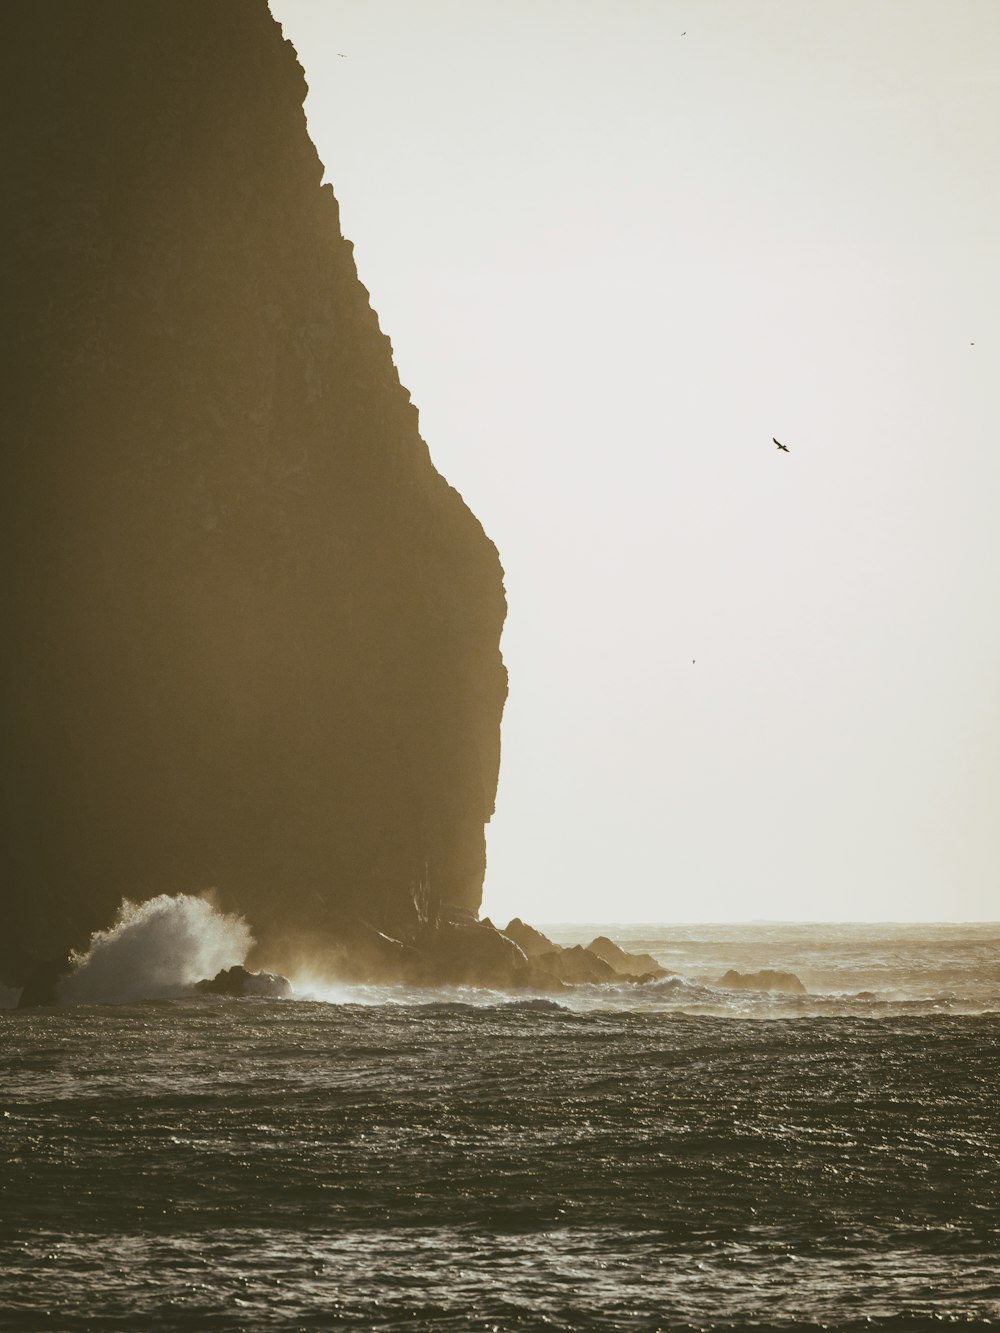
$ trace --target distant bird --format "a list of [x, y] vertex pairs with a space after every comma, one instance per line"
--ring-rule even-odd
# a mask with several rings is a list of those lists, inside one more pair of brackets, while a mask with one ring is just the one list
[[784, 445], [772, 437], [773, 441], [779, 450], [786, 452], [790, 452], [787, 446]]
[[347, 58], [346, 53], [340, 53], [338, 52], [337, 54], [339, 58]]

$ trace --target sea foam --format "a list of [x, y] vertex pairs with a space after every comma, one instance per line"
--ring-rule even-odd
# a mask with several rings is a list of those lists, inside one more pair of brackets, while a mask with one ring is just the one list
[[95, 933], [86, 952], [73, 955], [74, 970], [60, 982], [58, 994], [60, 1003], [123, 1003], [140, 999], [172, 998], [188, 992], [197, 980], [215, 975], [222, 968], [243, 963], [254, 940], [247, 924], [241, 917], [222, 914], [206, 897], [182, 894], [159, 896], [139, 904], [124, 900], [115, 922], [108, 930]]

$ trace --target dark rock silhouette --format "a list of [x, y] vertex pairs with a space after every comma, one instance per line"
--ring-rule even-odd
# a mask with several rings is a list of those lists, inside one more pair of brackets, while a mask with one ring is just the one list
[[622, 976], [614, 968], [584, 947], [578, 945], [573, 947], [561, 948], [549, 953], [540, 955], [532, 960], [535, 966], [553, 979], [567, 984], [603, 984], [623, 980]]
[[528, 961], [520, 947], [488, 921], [478, 921], [470, 914], [447, 912], [435, 931], [428, 935], [425, 942], [426, 960], [420, 979], [432, 984], [451, 983], [509, 988], [517, 985]]
[[59, 958], [42, 960], [33, 966], [27, 976], [16, 1007], [23, 1009], [54, 1005], [58, 998], [58, 984], [61, 978], [70, 974], [74, 966], [73, 958], [68, 953]]
[[[357, 916], [328, 917], [319, 942], [310, 949], [305, 941], [299, 941], [294, 951], [307, 973], [313, 969], [318, 976], [359, 983], [380, 982], [391, 983], [412, 981], [422, 975], [427, 965], [424, 955], [413, 944], [388, 935]], [[436, 921], [427, 931], [433, 935], [437, 925]]]
[[752, 973], [742, 973], [731, 968], [718, 980], [717, 985], [724, 988], [772, 991], [800, 994], [807, 994], [806, 988], [797, 976], [787, 971], [765, 969]]
[[607, 937], [600, 936], [595, 938], [587, 947], [590, 952], [595, 954], [619, 973], [634, 976], [651, 974], [656, 978], [670, 975], [669, 971], [661, 966], [652, 955], [641, 953], [628, 953]]
[[504, 929], [504, 934], [517, 943], [529, 959], [557, 950], [558, 946], [541, 932], [525, 923], [519, 918], [513, 918]]
[[202, 993], [238, 998], [250, 997], [277, 998], [289, 998], [292, 993], [292, 986], [286, 977], [265, 972], [252, 972], [238, 965], [219, 971], [214, 978], [196, 982], [196, 989]]
[[445, 904], [478, 912], [499, 760], [499, 723], [507, 686], [498, 646], [505, 608], [499, 556], [476, 519], [435, 469], [339, 223], [337, 204], [304, 126], [304, 76], [263, 0], [35, 0], [5, 12], [0, 74], [4, 135], [4, 472], [0, 508], [5, 577], [0, 595], [3, 822], [0, 857], [0, 979], [22, 985], [34, 961], [86, 943], [92, 930], [109, 925], [121, 899], [216, 887], [221, 905], [248, 917], [260, 946], [253, 959], [290, 971], [303, 947], [321, 951], [352, 914], [404, 945], [434, 927]]

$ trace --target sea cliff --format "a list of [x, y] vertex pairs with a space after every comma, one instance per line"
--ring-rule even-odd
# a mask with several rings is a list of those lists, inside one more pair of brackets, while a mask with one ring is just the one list
[[484, 827], [494, 808], [506, 677], [498, 646], [506, 607], [498, 553], [457, 492], [437, 473], [339, 222], [338, 205], [305, 127], [303, 71], [263, 0], [31, 0], [5, 14], [1, 93], [7, 115], [2, 249], [6, 291], [2, 623], [3, 828], [0, 867], [0, 979], [20, 985], [36, 961], [79, 947], [113, 919], [120, 899], [214, 889], [221, 907], [245, 914], [259, 945], [255, 958], [280, 968], [357, 920], [400, 939], [434, 927], [445, 908], [478, 913], [485, 865]]

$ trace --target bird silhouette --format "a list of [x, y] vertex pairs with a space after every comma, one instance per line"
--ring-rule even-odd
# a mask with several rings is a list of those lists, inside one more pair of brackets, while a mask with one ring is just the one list
[[784, 445], [772, 437], [773, 441], [779, 450], [786, 452], [790, 452], [787, 446]]

